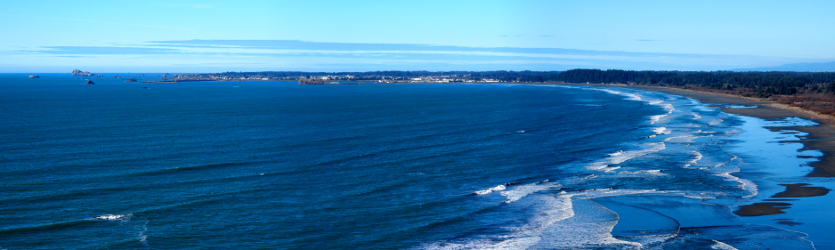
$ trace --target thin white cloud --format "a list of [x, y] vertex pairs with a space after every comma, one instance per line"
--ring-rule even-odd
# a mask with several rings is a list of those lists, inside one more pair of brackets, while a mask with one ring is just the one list
[[38, 57], [42, 61], [46, 58], [63, 58], [69, 65], [96, 63], [125, 67], [139, 63], [140, 57], [143, 65], [162, 66], [200, 65], [204, 63], [215, 63], [237, 69], [243, 69], [256, 65], [263, 65], [270, 70], [302, 69], [327, 65], [335, 69], [372, 69], [385, 70], [392, 69], [415, 70], [430, 68], [440, 70], [447, 66], [462, 70], [474, 70], [488, 68], [512, 70], [563, 70], [579, 67], [587, 68], [673, 70], [716, 70], [786, 64], [792, 59], [767, 57], [719, 55], [642, 53], [615, 51], [595, 51], [540, 48], [485, 48], [407, 44], [371, 44], [325, 43], [272, 40], [225, 40], [211, 41], [195, 40], [190, 41], [148, 42], [142, 44], [111, 46], [44, 46], [28, 50], [18, 50], [14, 55]]

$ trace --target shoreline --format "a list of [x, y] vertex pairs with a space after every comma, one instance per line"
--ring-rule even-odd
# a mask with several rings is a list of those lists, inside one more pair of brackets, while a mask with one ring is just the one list
[[707, 92], [659, 87], [637, 86], [619, 86], [623, 87], [678, 95], [695, 99], [706, 105], [717, 104], [734, 104], [756, 106], [756, 108], [724, 108], [720, 110], [726, 113], [754, 117], [768, 120], [793, 117], [798, 117], [816, 122], [818, 126], [798, 126], [774, 128], [768, 128], [774, 130], [795, 130], [808, 134], [801, 137], [799, 142], [804, 145], [804, 149], [818, 150], [823, 154], [818, 161], [808, 164], [814, 169], [805, 177], [835, 177], [835, 126], [833, 126], [834, 117], [825, 116], [812, 111], [760, 99]]
[[[835, 127], [833, 127], [831, 117], [827, 119], [814, 112], [786, 105], [774, 103], [766, 100], [715, 93], [657, 87], [637, 86], [618, 86], [628, 88], [677, 95], [695, 99], [705, 105], [732, 105], [755, 106], [757, 108], [722, 108], [721, 112], [769, 120], [794, 117], [798, 117], [819, 123], [815, 126], [763, 127], [774, 132], [785, 130], [799, 131], [808, 134], [804, 136], [798, 136], [800, 142], [803, 146], [802, 150], [816, 150], [822, 153], [822, 156], [817, 157], [818, 161], [811, 162], [807, 165], [813, 169], [807, 174], [803, 178], [827, 178], [835, 177]], [[826, 196], [831, 189], [820, 187], [806, 187], [810, 185], [798, 179], [799, 183], [781, 183], [777, 185], [785, 187], [785, 191], [779, 192], [753, 203], [745, 205], [739, 204], [733, 213], [742, 217], [753, 217], [786, 214], [785, 210], [791, 208], [792, 204], [800, 198]], [[782, 221], [777, 223], [793, 226], [792, 221]]]

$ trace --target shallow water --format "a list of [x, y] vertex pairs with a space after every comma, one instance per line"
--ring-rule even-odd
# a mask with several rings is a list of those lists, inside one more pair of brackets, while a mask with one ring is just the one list
[[[823, 236], [812, 233], [824, 224], [812, 222], [816, 197], [795, 202], [786, 218], [805, 224], [790, 227], [766, 216], [741, 218], [731, 213], [737, 206], [758, 202], [778, 192], [785, 179], [809, 181], [802, 176], [812, 158], [800, 158], [797, 145], [772, 138], [796, 136], [761, 129], [767, 121], [725, 114], [686, 98], [630, 89], [515, 85], [385, 85], [301, 86], [293, 82], [212, 82], [169, 84], [126, 83], [113, 78], [93, 78], [97, 85], [83, 85], [84, 80], [60, 74], [43, 74], [41, 79], [26, 79], [24, 74], [0, 74], [0, 131], [0, 205], [0, 249], [102, 248], [193, 248], [380, 249], [555, 248], [676, 248], [788, 246], [801, 249], [812, 247], [805, 232], [818, 248], [832, 246]], [[798, 167], [794, 169], [762, 168], [774, 162]], [[832, 188], [826, 179], [811, 184]], [[647, 221], [635, 220], [642, 216], [655, 219]]]

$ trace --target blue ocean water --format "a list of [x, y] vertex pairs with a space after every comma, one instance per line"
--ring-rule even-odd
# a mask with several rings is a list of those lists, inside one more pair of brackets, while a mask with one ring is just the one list
[[[0, 75], [0, 237], [1, 249], [101, 248], [126, 249], [246, 248], [251, 249], [405, 249], [678, 248], [746, 248], [785, 246], [795, 249], [810, 249], [812, 236], [767, 222], [752, 223], [730, 213], [736, 206], [762, 197], [760, 177], [745, 178], [740, 170], [758, 165], [745, 156], [746, 131], [764, 126], [717, 110], [686, 98], [631, 89], [524, 85], [359, 85], [301, 86], [293, 82], [208, 82], [169, 84], [127, 83], [115, 78], [92, 78], [96, 85], [85, 85], [83, 79], [63, 74], [44, 74], [37, 80], [18, 73]], [[790, 156], [802, 165], [813, 159]]]

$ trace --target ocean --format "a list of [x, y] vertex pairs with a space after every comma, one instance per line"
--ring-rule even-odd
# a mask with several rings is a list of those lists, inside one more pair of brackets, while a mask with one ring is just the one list
[[92, 78], [96, 85], [84, 85], [85, 78], [43, 73], [40, 79], [28, 79], [24, 74], [0, 74], [0, 221], [0, 249], [562, 249], [566, 248], [661, 249], [826, 249], [835, 246], [824, 232], [830, 221], [817, 219], [814, 209], [825, 197], [796, 199], [793, 209], [813, 215], [742, 217], [731, 213], [741, 206], [763, 201], [781, 190], [780, 184], [800, 181], [832, 189], [831, 181], [819, 179], [812, 183], [802, 177], [821, 153], [795, 142], [803, 133], [762, 127], [813, 126], [815, 122], [794, 118], [769, 121], [719, 112], [723, 106], [708, 106], [684, 97], [634, 89], [579, 86], [491, 84], [305, 85], [282, 81], [153, 83], [127, 83], [112, 77]]

